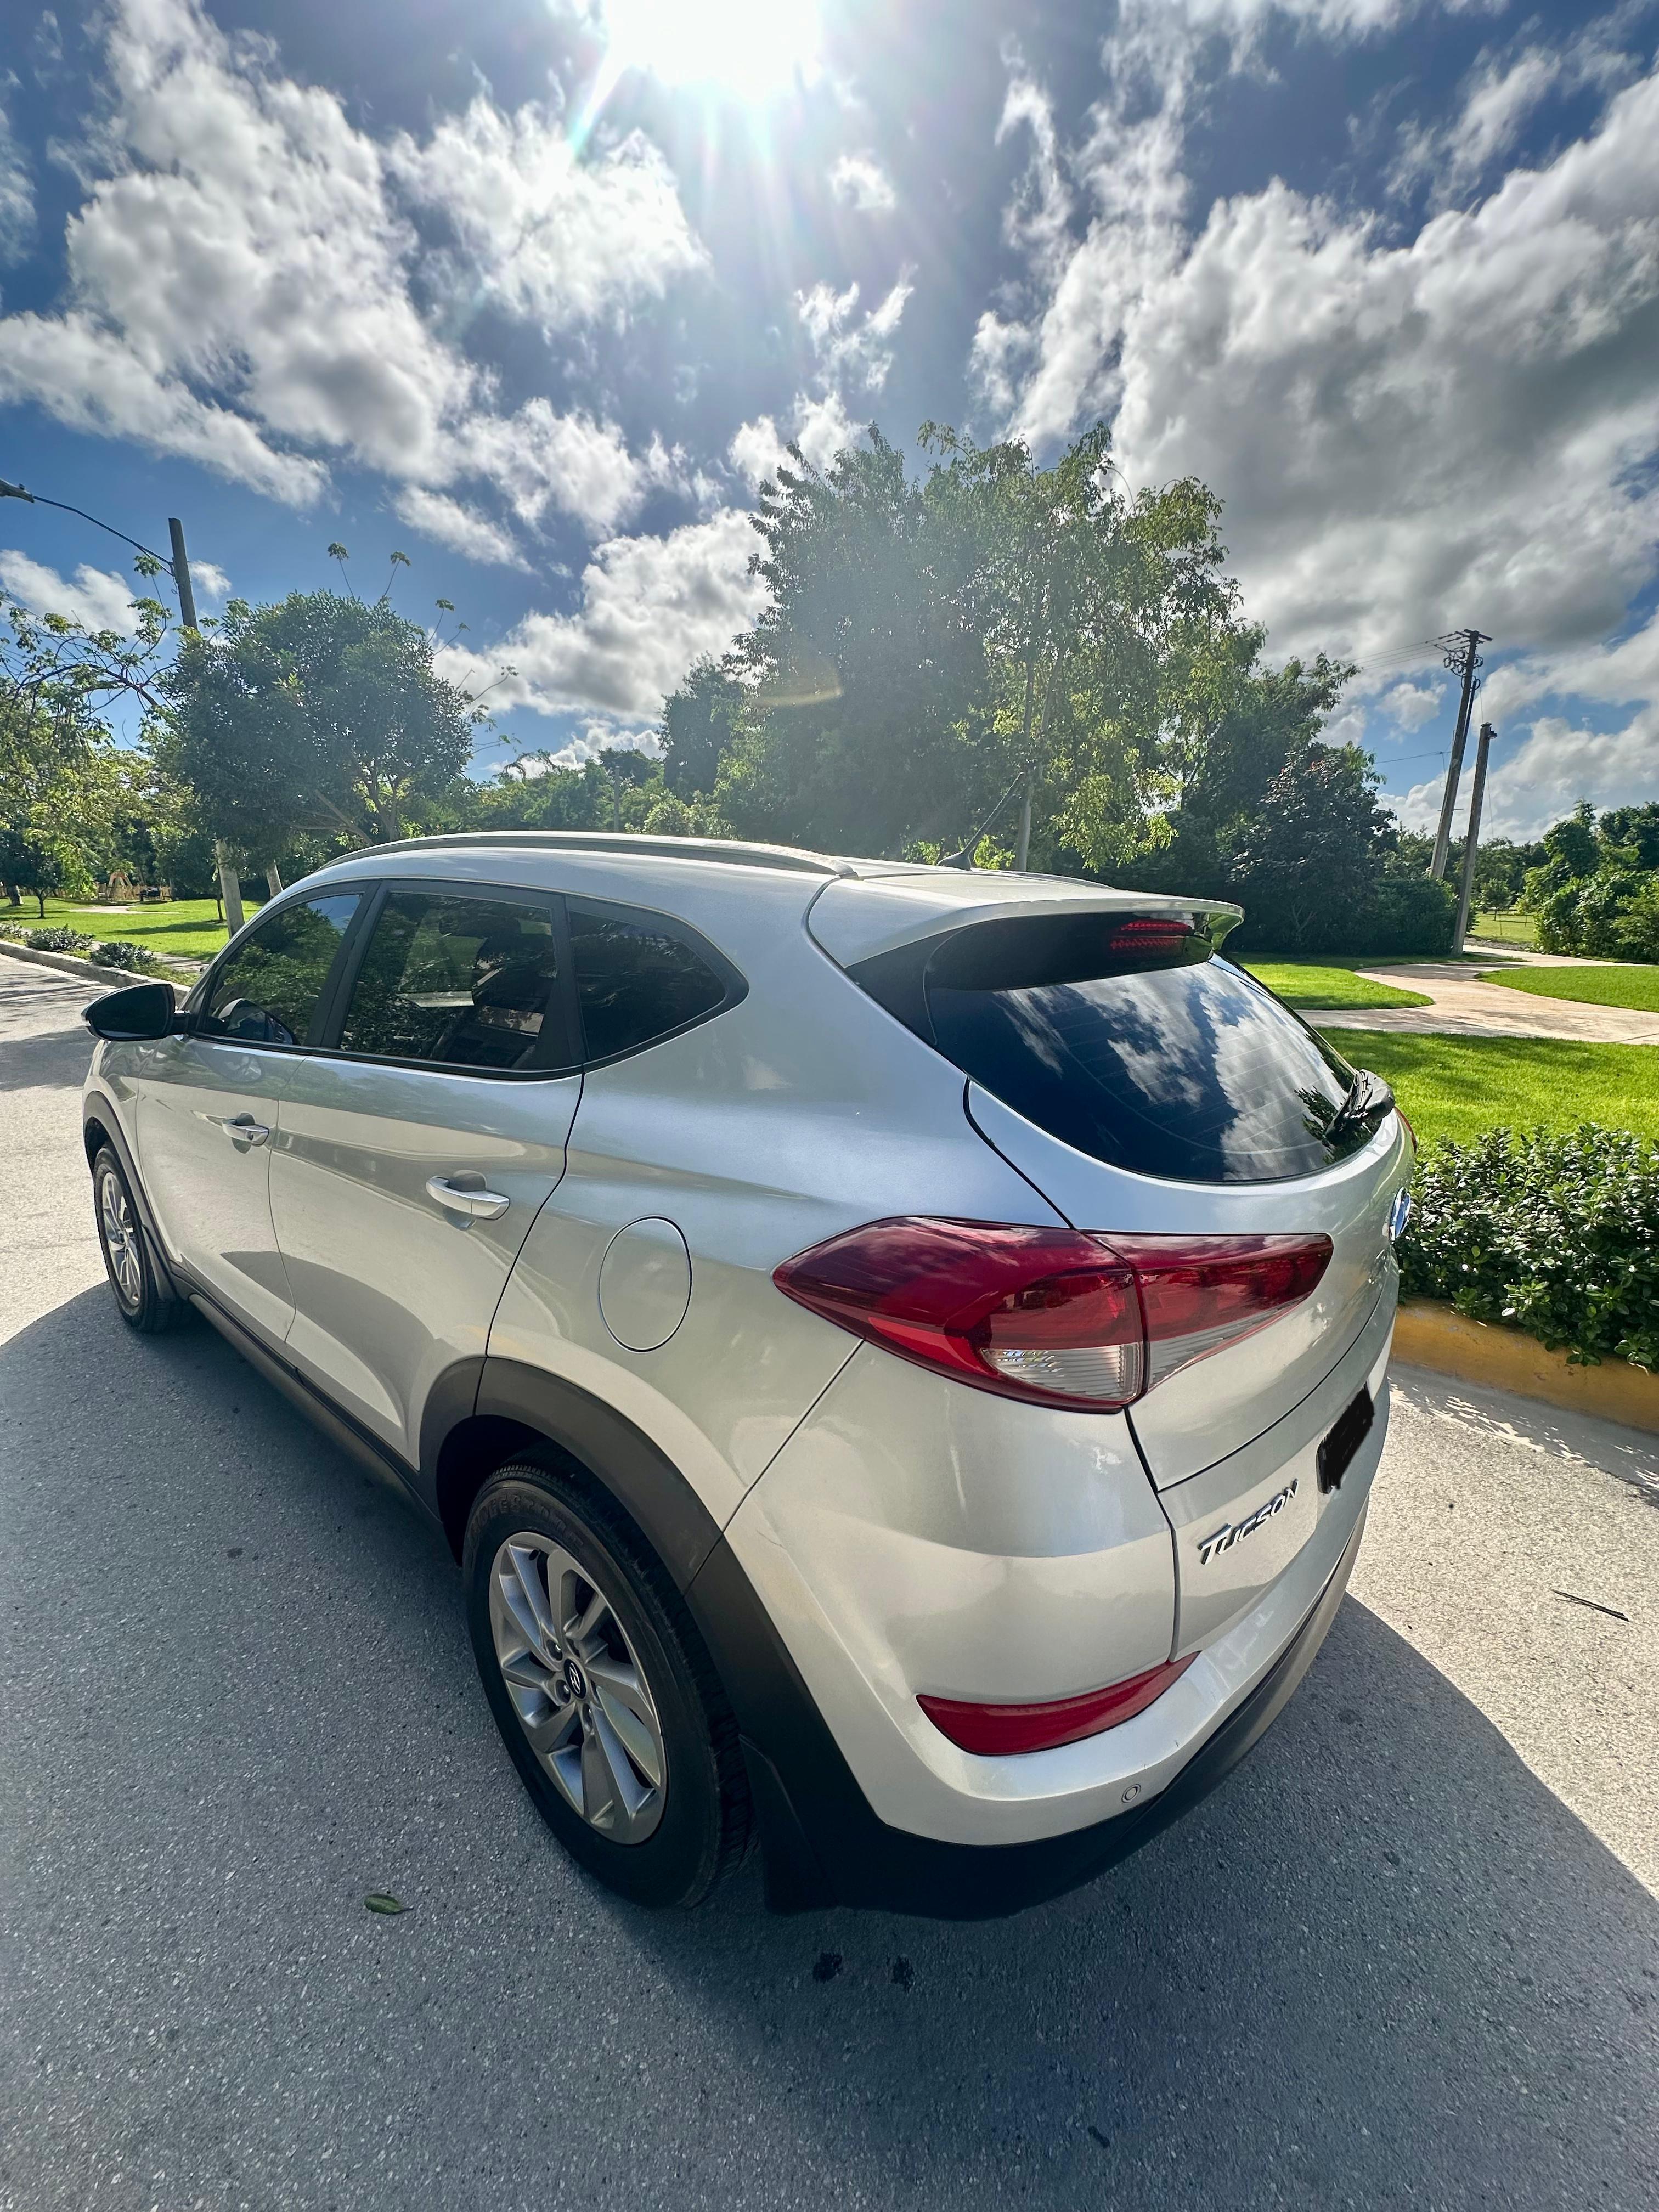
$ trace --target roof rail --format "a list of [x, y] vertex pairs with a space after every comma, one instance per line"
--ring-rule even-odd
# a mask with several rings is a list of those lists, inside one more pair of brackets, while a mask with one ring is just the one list
[[340, 859], [447, 848], [538, 848], [546, 849], [625, 854], [763, 867], [837, 878], [854, 878], [857, 872], [845, 861], [788, 847], [708, 838], [684, 838], [643, 834], [528, 830], [442, 833], [356, 848]]

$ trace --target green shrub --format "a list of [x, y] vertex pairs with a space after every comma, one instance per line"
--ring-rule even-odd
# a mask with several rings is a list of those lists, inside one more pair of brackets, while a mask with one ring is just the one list
[[95, 944], [89, 957], [99, 964], [140, 973], [159, 973], [163, 972], [151, 953], [144, 947], [130, 940], [113, 940]]
[[1368, 906], [1358, 918], [1353, 948], [1357, 952], [1443, 957], [1450, 951], [1459, 896], [1452, 884], [1421, 875], [1384, 875], [1377, 883]]
[[94, 939], [88, 934], [69, 927], [54, 927], [31, 930], [24, 940], [31, 950], [69, 953], [83, 953], [94, 945]]
[[1496, 1128], [1468, 1145], [1444, 1139], [1425, 1148], [1417, 1169], [1414, 1212], [1398, 1250], [1407, 1294], [1446, 1300], [1475, 1320], [1511, 1322], [1583, 1364], [1620, 1357], [1650, 1370], [1659, 1368], [1659, 1145], [1623, 1131], [1585, 1123], [1569, 1134]]

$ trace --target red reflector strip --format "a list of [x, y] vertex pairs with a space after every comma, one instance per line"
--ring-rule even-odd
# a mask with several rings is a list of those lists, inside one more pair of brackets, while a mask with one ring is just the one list
[[932, 1723], [957, 1747], [978, 1755], [998, 1756], [1053, 1748], [1091, 1736], [1129, 1720], [1150, 1706], [1190, 1665], [1197, 1654], [1190, 1654], [1115, 1684], [1064, 1699], [1034, 1704], [988, 1705], [921, 1695], [917, 1701]]

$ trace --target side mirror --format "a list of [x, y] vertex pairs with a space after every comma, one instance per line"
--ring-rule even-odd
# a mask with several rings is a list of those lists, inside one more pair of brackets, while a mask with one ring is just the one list
[[115, 991], [93, 1002], [83, 1010], [82, 1019], [94, 1036], [108, 1040], [149, 1040], [163, 1038], [175, 1027], [173, 989], [167, 982], [152, 981]]

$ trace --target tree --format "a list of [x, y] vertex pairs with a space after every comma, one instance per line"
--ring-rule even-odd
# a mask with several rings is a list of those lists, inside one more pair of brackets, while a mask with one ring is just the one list
[[663, 747], [663, 778], [668, 791], [682, 799], [714, 792], [723, 756], [733, 742], [744, 703], [744, 688], [734, 668], [727, 662], [706, 656], [696, 662], [675, 692], [666, 700], [660, 732]]
[[205, 820], [253, 860], [263, 864], [299, 832], [339, 833], [356, 843], [383, 842], [403, 835], [461, 774], [471, 756], [473, 728], [484, 718], [473, 700], [434, 672], [432, 639], [382, 599], [371, 605], [348, 594], [300, 592], [258, 610], [234, 600], [217, 634], [187, 633], [173, 665], [161, 680], [169, 713], [154, 733], [158, 760], [196, 793]]
[[9, 904], [17, 906], [24, 892], [34, 896], [42, 913], [46, 896], [88, 896], [121, 857], [121, 834], [131, 797], [131, 765], [118, 755], [105, 728], [77, 702], [59, 702], [55, 711], [19, 687], [0, 687], [0, 876]]
[[867, 445], [842, 452], [821, 472], [795, 452], [763, 489], [755, 526], [763, 542], [751, 565], [769, 592], [757, 622], [732, 650], [745, 691], [733, 742], [724, 752], [713, 797], [741, 835], [786, 837], [835, 849], [902, 850], [908, 840], [951, 826], [975, 788], [974, 739], [985, 724], [984, 647], [966, 616], [969, 555], [905, 470], [902, 456], [876, 432]]
[[1128, 497], [1112, 471], [1107, 431], [1098, 425], [1046, 469], [1017, 441], [984, 447], [935, 424], [921, 438], [934, 458], [919, 479], [878, 431], [819, 471], [796, 452], [762, 489], [754, 571], [769, 588], [763, 611], [716, 671], [704, 670], [668, 704], [672, 788], [695, 787], [718, 746], [713, 797], [739, 832], [894, 854], [954, 844], [1017, 782], [1027, 782], [1035, 801], [1035, 861], [1111, 867], [1165, 840], [1170, 746], [1199, 719], [1198, 695], [1213, 665], [1234, 653], [1235, 589], [1224, 577], [1214, 500], [1192, 480]]
[[1370, 907], [1380, 881], [1390, 817], [1375, 803], [1380, 778], [1369, 757], [1358, 746], [1312, 743], [1289, 761], [1268, 787], [1260, 815], [1243, 835], [1234, 858], [1233, 877], [1246, 909], [1251, 944], [1286, 952], [1343, 949], [1358, 917]]

